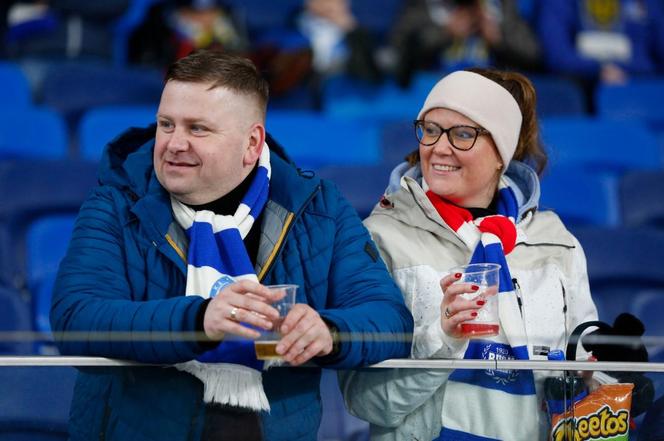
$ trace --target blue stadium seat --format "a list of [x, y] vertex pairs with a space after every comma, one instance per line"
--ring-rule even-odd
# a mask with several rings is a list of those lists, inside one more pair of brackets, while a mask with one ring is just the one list
[[267, 129], [277, 142], [285, 148], [286, 152], [298, 166], [306, 168], [318, 168], [325, 165], [366, 165], [377, 164], [380, 159], [379, 136], [378, 124], [373, 121], [367, 120], [337, 118], [308, 112], [286, 111], [279, 111], [275, 110], [267, 115]]
[[359, 24], [373, 34], [379, 43], [384, 42], [392, 30], [399, 14], [402, 10], [406, 0], [382, 0], [378, 8], [375, 0], [354, 0], [350, 2], [352, 11]]
[[21, 69], [17, 64], [5, 61], [0, 61], [0, 84], [2, 100], [0, 102], [0, 109], [15, 110], [13, 109], [24, 108], [31, 106], [32, 98], [29, 82]]
[[96, 182], [96, 163], [68, 160], [17, 160], [13, 161], [0, 162], [0, 193], [3, 199], [0, 205], [0, 284], [12, 286], [21, 291], [27, 290], [25, 268], [26, 257], [25, 252], [25, 237], [27, 225], [35, 219], [48, 214], [68, 213], [75, 214]]
[[[415, 119], [429, 91], [430, 77], [414, 82], [412, 87], [408, 89], [401, 88], [391, 81], [387, 81], [379, 85], [368, 83], [342, 75], [328, 79], [324, 85], [323, 90], [323, 111], [328, 115], [351, 118], [372, 118], [406, 120], [410, 121]], [[420, 85], [426, 83], [426, 87]]]
[[67, 427], [69, 410], [77, 371], [72, 367], [0, 367], [0, 374], [0, 428], [0, 441], [67, 441]]
[[[591, 292], [597, 305], [600, 320], [611, 323], [620, 312], [632, 312], [644, 322], [646, 336], [662, 337], [661, 310], [660, 306], [664, 299], [664, 232], [652, 229], [600, 228], [586, 228], [571, 229], [582, 245], [586, 255]], [[661, 349], [660, 345], [645, 340], [649, 352], [659, 356]], [[652, 295], [657, 292], [663, 294], [657, 308], [653, 310]]]
[[361, 218], [365, 218], [369, 215], [373, 208], [380, 200], [388, 183], [389, 176], [392, 169], [392, 165], [384, 164], [386, 165], [364, 166], [330, 166], [320, 168], [317, 173], [320, 177], [335, 182], [344, 196], [356, 210]]
[[65, 118], [70, 129], [75, 130], [81, 116], [86, 110], [96, 107], [108, 105], [151, 105], [156, 108], [160, 100], [163, 84], [163, 73], [156, 69], [130, 68], [111, 67], [94, 63], [65, 65], [53, 69], [46, 77], [43, 84], [42, 103], [60, 112]]
[[603, 118], [635, 120], [664, 124], [664, 108], [662, 104], [664, 100], [664, 79], [654, 79], [633, 80], [623, 85], [609, 85], [601, 84], [596, 91], [596, 105], [598, 114]]
[[0, 286], [0, 355], [28, 355], [32, 353], [33, 345], [32, 340], [25, 335], [22, 336], [18, 333], [28, 333], [32, 331], [32, 325], [29, 298], [25, 293], [6, 286]]
[[131, 127], [144, 127], [156, 122], [156, 106], [137, 106], [104, 106], [91, 109], [84, 113], [79, 123], [78, 134], [78, 141], [79, 155], [86, 160], [98, 161], [101, 157], [103, 150], [107, 144], [124, 131]]
[[613, 173], [621, 173], [629, 170], [644, 169], [660, 169], [664, 163], [656, 138], [650, 130], [642, 123], [635, 121], [617, 121], [577, 117], [541, 118], [542, 137], [546, 148], [549, 153], [551, 162], [555, 167], [559, 164], [574, 164], [595, 170], [605, 171]]
[[384, 164], [388, 164], [394, 166], [404, 161], [405, 156], [419, 148], [412, 121], [412, 119], [408, 120], [386, 120], [381, 122], [381, 145], [382, 153], [381, 157]]
[[[436, 83], [449, 72], [437, 71], [435, 72], [420, 72], [415, 75], [409, 88], [403, 90], [390, 80], [381, 85], [368, 84], [343, 75], [331, 78], [324, 84], [323, 95], [323, 105], [327, 114], [357, 117], [382, 117], [411, 120], [415, 118], [430, 91]], [[538, 100], [538, 116], [580, 116], [586, 114], [583, 93], [579, 85], [568, 79], [544, 75], [531, 78], [536, 89]]]
[[541, 180], [540, 210], [551, 209], [555, 211], [567, 225], [591, 225], [614, 226], [619, 225], [619, 218], [616, 182], [612, 177], [596, 173], [577, 166], [569, 166], [562, 165], [552, 167], [546, 171]]
[[654, 343], [649, 345], [649, 361], [656, 362], [664, 362], [664, 320], [661, 320], [662, 308], [662, 304], [664, 301], [664, 288], [658, 289], [645, 289], [637, 293], [632, 300], [629, 312], [640, 318], [645, 324], [647, 322], [646, 337], [651, 337], [656, 340], [659, 340], [659, 344]]
[[318, 441], [369, 441], [369, 424], [349, 414], [346, 410], [337, 380], [337, 374], [335, 371], [323, 369], [321, 379], [321, 397], [323, 405], [323, 413], [321, 423], [318, 434]]
[[293, 16], [303, 6], [303, 0], [282, 0], [278, 1], [268, 0], [224, 0], [223, 3], [229, 6], [239, 21], [251, 35], [257, 35], [264, 31], [268, 31], [276, 29], [285, 29], [289, 27], [289, 23]]
[[0, 110], [0, 159], [25, 158], [36, 158], [45, 159], [66, 158], [68, 154], [68, 140], [66, 126], [60, 115], [50, 110], [43, 108], [26, 107]]
[[664, 170], [657, 171], [639, 171], [629, 172], [620, 178], [618, 195], [622, 221], [623, 225], [630, 227], [641, 227], [650, 226], [664, 230]]
[[587, 113], [583, 91], [580, 85], [572, 80], [558, 76], [536, 75], [529, 76], [535, 88], [537, 96], [537, 112], [540, 117], [559, 116], [566, 116], [582, 115]]
[[[33, 316], [34, 329], [38, 332], [47, 333], [51, 332], [49, 314], [53, 286], [60, 262], [66, 253], [76, 218], [75, 214], [60, 214], [58, 215], [48, 215], [38, 218], [27, 227], [26, 238], [26, 269], [27, 287], [32, 294]], [[37, 352], [44, 352], [40, 343]]]

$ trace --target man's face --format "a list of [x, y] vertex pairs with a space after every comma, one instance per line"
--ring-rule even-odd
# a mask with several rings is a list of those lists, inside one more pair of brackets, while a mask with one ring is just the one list
[[157, 115], [158, 122], [153, 161], [158, 180], [165, 189], [181, 202], [194, 205], [206, 203], [224, 196], [240, 184], [251, 171], [259, 157], [264, 139], [264, 127], [254, 98], [236, 93], [223, 87], [211, 89], [208, 83], [169, 81], [164, 88]]

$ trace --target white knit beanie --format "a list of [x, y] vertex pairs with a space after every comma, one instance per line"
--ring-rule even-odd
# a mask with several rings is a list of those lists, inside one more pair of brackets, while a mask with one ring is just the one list
[[516, 100], [505, 88], [493, 81], [479, 74], [467, 71], [456, 71], [442, 78], [432, 89], [428, 95], [418, 115], [418, 119], [422, 119], [427, 112], [435, 108], [447, 108], [460, 113], [469, 118], [490, 132], [503, 163], [503, 174], [507, 168], [517, 147], [522, 121], [522, 115]]

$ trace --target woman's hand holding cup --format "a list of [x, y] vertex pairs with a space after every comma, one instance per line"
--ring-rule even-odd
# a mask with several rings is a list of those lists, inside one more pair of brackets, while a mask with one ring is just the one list
[[460, 294], [475, 293], [480, 287], [471, 283], [456, 283], [461, 277], [461, 273], [454, 273], [443, 278], [440, 283], [444, 294], [440, 307], [441, 311], [441, 326], [444, 332], [448, 335], [455, 338], [462, 338], [464, 335], [461, 329], [461, 324], [467, 321], [472, 320], [477, 316], [477, 310], [481, 308], [484, 304], [485, 300], [468, 300], [462, 297]]
[[497, 335], [499, 331], [498, 299], [497, 295], [499, 288], [499, 273], [500, 265], [489, 263], [477, 263], [455, 267], [450, 270], [450, 274], [441, 280], [441, 286], [444, 295], [441, 304], [441, 327], [447, 335], [457, 338], [478, 338]]

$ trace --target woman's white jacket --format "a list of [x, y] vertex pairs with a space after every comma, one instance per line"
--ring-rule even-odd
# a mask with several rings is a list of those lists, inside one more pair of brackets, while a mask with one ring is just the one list
[[[448, 268], [469, 262], [472, 252], [442, 220], [422, 190], [419, 167], [409, 168], [403, 163], [393, 171], [386, 196], [365, 222], [387, 266], [400, 288], [415, 320], [411, 358], [463, 358], [468, 340], [452, 338], [443, 333], [440, 324], [442, 293], [439, 280], [449, 273]], [[516, 247], [507, 257], [507, 262], [522, 298], [530, 359], [546, 359], [545, 349], [565, 349], [568, 335], [579, 323], [597, 319], [597, 312], [590, 294], [584, 253], [578, 241], [564, 226], [556, 214], [550, 211], [538, 211], [539, 181], [534, 171], [524, 164], [513, 160], [504, 178], [515, 192], [520, 206]], [[440, 430], [443, 400], [455, 398], [445, 396], [446, 381], [450, 371], [425, 369], [371, 369], [373, 370], [340, 372], [339, 378], [346, 404], [351, 413], [371, 423], [372, 441], [407, 440], [429, 441], [437, 437]], [[522, 425], [537, 424], [541, 440], [546, 438], [546, 415], [540, 411], [540, 422], [522, 422], [519, 415], [513, 415], [516, 441]], [[555, 373], [535, 371], [538, 404], [543, 400], [542, 379]]]

